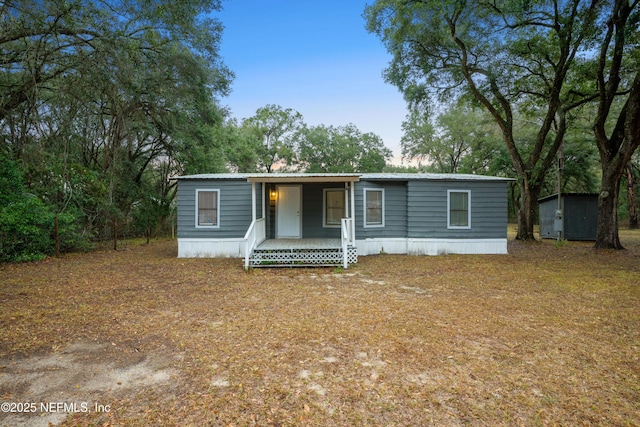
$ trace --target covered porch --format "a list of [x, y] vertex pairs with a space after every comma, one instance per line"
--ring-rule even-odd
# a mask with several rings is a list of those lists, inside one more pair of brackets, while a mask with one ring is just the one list
[[349, 264], [357, 262], [357, 254], [355, 240], [355, 200], [354, 183], [359, 180], [359, 175], [349, 174], [257, 174], [247, 177], [252, 187], [252, 221], [244, 237], [245, 247], [245, 268], [253, 267], [294, 266], [341, 266], [347, 269]]

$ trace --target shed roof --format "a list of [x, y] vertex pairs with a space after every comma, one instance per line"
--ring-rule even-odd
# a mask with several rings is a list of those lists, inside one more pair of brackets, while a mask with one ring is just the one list
[[[597, 198], [599, 194], [597, 193], [581, 193], [577, 192], [575, 193], [563, 193], [562, 192], [561, 197], [565, 198], [576, 197], [580, 197]], [[541, 198], [538, 199], [538, 203], [542, 203], [546, 202], [550, 200], [557, 200], [558, 196], [558, 194], [557, 193]]]
[[473, 181], [514, 181], [514, 179], [502, 177], [467, 174], [410, 173], [294, 173], [225, 173], [221, 174], [204, 174], [180, 176], [172, 179], [181, 180], [246, 180], [252, 182], [329, 182], [343, 182], [348, 181], [353, 182], [361, 180], [376, 181], [397, 181], [430, 180]]

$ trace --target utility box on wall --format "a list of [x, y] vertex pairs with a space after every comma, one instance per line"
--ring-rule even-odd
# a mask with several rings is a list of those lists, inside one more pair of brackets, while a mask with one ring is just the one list
[[554, 222], [554, 229], [553, 231], [557, 233], [560, 232], [564, 232], [563, 215], [563, 211], [558, 209], [555, 213]]
[[595, 240], [596, 236], [598, 205], [598, 195], [585, 193], [569, 193], [561, 195], [561, 206], [558, 210], [558, 194], [538, 199], [539, 205], [540, 235], [543, 238], [557, 238], [560, 230], [562, 239], [571, 240]]

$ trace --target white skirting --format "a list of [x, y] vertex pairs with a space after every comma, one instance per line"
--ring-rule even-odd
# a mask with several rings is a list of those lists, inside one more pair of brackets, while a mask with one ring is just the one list
[[507, 254], [507, 239], [430, 239], [408, 238], [376, 238], [372, 239], [356, 240], [358, 255], [362, 256], [385, 253], [390, 254], [431, 255], [458, 254]]
[[[369, 239], [356, 240], [358, 256], [372, 255], [385, 253], [390, 254], [427, 255], [462, 254], [507, 254], [507, 239], [429, 239], [407, 238], [373, 238]], [[243, 238], [213, 239], [178, 238], [178, 258], [221, 257], [244, 258], [245, 243]]]
[[243, 238], [214, 239], [182, 238], [178, 238], [178, 258], [240, 258], [244, 257], [245, 247], [245, 242]]

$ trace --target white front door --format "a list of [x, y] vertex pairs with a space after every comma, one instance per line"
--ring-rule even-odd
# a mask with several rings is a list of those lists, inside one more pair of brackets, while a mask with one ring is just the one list
[[276, 238], [300, 238], [302, 233], [301, 226], [301, 186], [297, 185], [278, 185], [277, 190], [276, 217]]

